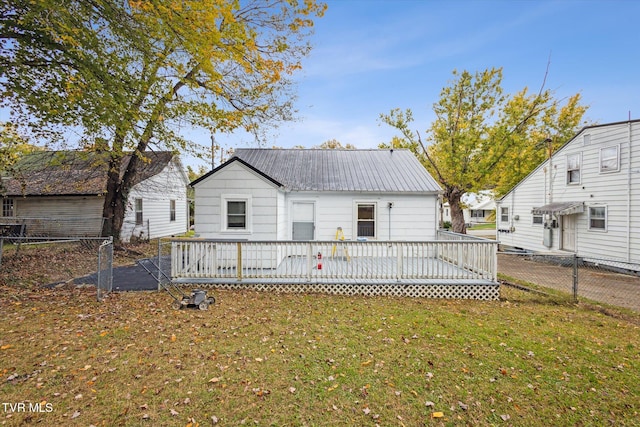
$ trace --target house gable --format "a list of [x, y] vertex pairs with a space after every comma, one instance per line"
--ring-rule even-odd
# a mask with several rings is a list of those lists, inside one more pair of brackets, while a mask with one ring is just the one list
[[627, 261], [633, 259], [640, 260], [640, 186], [640, 175], [633, 171], [640, 170], [640, 120], [585, 127], [498, 201], [498, 238], [504, 245], [538, 251], [560, 250], [574, 252], [581, 256], [605, 256]]

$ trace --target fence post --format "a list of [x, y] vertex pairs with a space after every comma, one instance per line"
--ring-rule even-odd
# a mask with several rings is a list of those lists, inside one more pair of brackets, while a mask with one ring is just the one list
[[573, 257], [573, 293], [574, 302], [578, 302], [578, 258], [576, 254], [574, 254]]
[[3, 246], [4, 238], [0, 237], [0, 267], [2, 264], [2, 258]]
[[308, 242], [307, 245], [307, 278], [306, 276], [307, 282], [311, 282], [311, 277], [313, 266], [313, 257], [312, 246], [311, 242]]
[[160, 291], [162, 290], [161, 281], [162, 273], [161, 266], [162, 252], [161, 254], [162, 249], [161, 240], [162, 239], [158, 238], [158, 285], [158, 289], [156, 290]]

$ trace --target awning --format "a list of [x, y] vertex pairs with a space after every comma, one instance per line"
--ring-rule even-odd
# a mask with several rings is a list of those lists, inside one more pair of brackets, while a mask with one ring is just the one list
[[549, 214], [558, 216], [563, 215], [570, 215], [584, 212], [584, 202], [555, 202], [539, 207], [534, 207], [532, 210], [532, 214], [537, 215], [542, 215]]

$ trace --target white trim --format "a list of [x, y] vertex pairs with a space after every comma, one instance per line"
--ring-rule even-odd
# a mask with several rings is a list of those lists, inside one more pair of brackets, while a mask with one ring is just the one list
[[[221, 232], [225, 233], [248, 234], [252, 234], [252, 196], [247, 194], [221, 194], [221, 216], [220, 220]], [[246, 217], [245, 228], [228, 228], [227, 203], [229, 202], [245, 202], [246, 211], [245, 212]]]
[[[615, 144], [617, 145], [613, 145], [600, 148], [599, 153], [599, 171], [601, 174], [619, 172], [620, 170], [620, 144]], [[615, 168], [603, 168], [603, 151], [609, 149], [613, 149], [611, 148], [616, 148], [615, 161]], [[607, 158], [610, 162], [614, 157], [612, 156]]]
[[[566, 154], [565, 175], [565, 179], [566, 185], [580, 185], [582, 177], [582, 153]], [[570, 171], [574, 171], [576, 170], [578, 171], [579, 177], [578, 181], [569, 181], [570, 175]], [[570, 169], [570, 159], [575, 158], [577, 157], [578, 161], [577, 168]]]
[[[608, 210], [607, 205], [593, 205], [588, 207], [588, 229], [589, 231], [598, 232], [607, 232], [608, 230]], [[592, 209], [596, 209], [594, 208], [603, 208], [604, 210], [604, 228], [596, 228], [591, 226], [591, 221]], [[596, 219], [600, 219], [602, 218], [598, 218]]]
[[[354, 209], [353, 218], [353, 233], [355, 238], [361, 237], [376, 240], [378, 237], [378, 224], [379, 220], [378, 207], [378, 202], [374, 200], [354, 200], [354, 204], [353, 209]], [[358, 236], [358, 207], [361, 205], [373, 205], [374, 215], [373, 221], [374, 223], [374, 236]]]

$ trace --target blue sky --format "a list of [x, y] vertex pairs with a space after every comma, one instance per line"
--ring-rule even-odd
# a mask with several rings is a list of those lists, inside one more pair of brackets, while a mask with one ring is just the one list
[[[391, 0], [329, 0], [326, 15], [316, 22], [312, 54], [305, 60], [303, 69], [298, 76], [298, 122], [283, 125], [274, 133], [272, 145], [284, 147], [299, 145], [311, 147], [333, 138], [360, 148], [370, 148], [389, 140], [394, 133], [393, 129], [379, 122], [378, 116], [394, 108], [413, 109], [416, 130], [425, 131], [433, 120], [432, 105], [438, 100], [441, 89], [451, 81], [453, 69], [473, 72], [492, 67], [503, 67], [503, 87], [507, 93], [514, 93], [527, 86], [533, 93], [539, 90], [550, 62], [546, 85], [561, 99], [579, 92], [589, 109], [585, 119], [600, 123], [623, 121], [630, 117], [640, 119], [640, 35], [636, 26], [640, 11], [640, 2], [630, 0], [614, 1], [454, 0], [449, 1]], [[216, 135], [216, 140], [226, 147], [253, 146], [249, 135]]]

